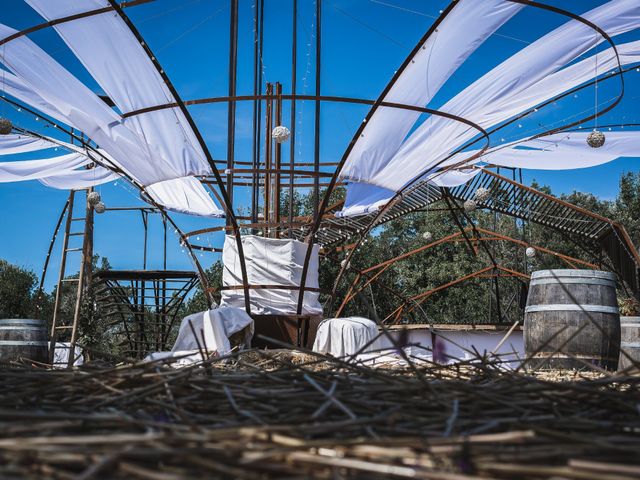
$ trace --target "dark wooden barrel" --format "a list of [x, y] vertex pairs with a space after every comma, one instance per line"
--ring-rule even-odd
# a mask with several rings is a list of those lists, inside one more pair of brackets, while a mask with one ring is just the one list
[[557, 369], [586, 369], [585, 362], [610, 370], [617, 369], [620, 344], [620, 322], [615, 285], [615, 275], [609, 272], [586, 270], [544, 270], [532, 273], [525, 312], [524, 333], [525, 352], [528, 359], [527, 364], [528, 369], [546, 368]]
[[28, 359], [43, 362], [48, 362], [48, 338], [46, 322], [42, 320], [26, 319], [0, 319], [0, 363], [8, 363], [12, 361], [23, 359]]
[[619, 364], [619, 370], [623, 370], [632, 366], [634, 362], [638, 365], [640, 365], [640, 317], [621, 317], [620, 321], [621, 331], [621, 341], [620, 348], [621, 350]]

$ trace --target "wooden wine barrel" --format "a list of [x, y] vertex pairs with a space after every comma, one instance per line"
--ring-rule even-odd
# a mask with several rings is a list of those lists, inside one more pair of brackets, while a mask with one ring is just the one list
[[621, 327], [621, 340], [620, 351], [619, 370], [623, 370], [632, 366], [634, 362], [640, 366], [640, 317], [621, 317], [620, 321]]
[[26, 319], [0, 319], [0, 363], [8, 363], [12, 361], [23, 359], [28, 359], [43, 362], [48, 362], [48, 338], [46, 322], [42, 320]]
[[617, 369], [620, 344], [620, 322], [615, 285], [615, 275], [609, 272], [586, 270], [543, 270], [532, 273], [525, 314], [524, 330], [525, 352], [528, 359], [526, 366], [530, 369], [544, 368], [557, 369], [586, 369], [585, 362], [610, 370]]

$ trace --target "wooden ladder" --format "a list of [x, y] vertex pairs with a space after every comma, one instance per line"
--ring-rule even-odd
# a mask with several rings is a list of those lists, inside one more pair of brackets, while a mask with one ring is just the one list
[[[71, 190], [68, 202], [59, 274], [56, 291], [51, 329], [50, 344], [50, 360], [53, 365], [56, 343], [61, 337], [69, 339], [67, 368], [72, 367], [76, 359], [75, 350], [76, 346], [78, 325], [81, 312], [83, 293], [91, 281], [91, 274], [93, 251], [93, 208], [87, 203], [87, 196], [92, 190], [91, 188], [86, 190]], [[61, 303], [63, 286], [68, 283], [76, 284], [76, 295], [73, 316], [71, 320], [61, 318]], [[81, 253], [78, 277], [66, 277], [68, 255], [73, 253]], [[70, 238], [82, 236], [82, 247], [69, 248]]]

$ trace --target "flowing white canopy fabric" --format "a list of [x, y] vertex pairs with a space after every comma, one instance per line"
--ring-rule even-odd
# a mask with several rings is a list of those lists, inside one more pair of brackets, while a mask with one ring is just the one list
[[160, 204], [172, 211], [198, 216], [219, 218], [224, 217], [224, 212], [214, 203], [202, 184], [195, 177], [184, 177], [182, 178], [172, 179], [152, 184], [146, 188], [146, 192], [155, 202]]
[[31, 180], [36, 180], [63, 173], [67, 173], [71, 170], [89, 164], [90, 160], [87, 156], [77, 153], [72, 153], [49, 159], [44, 159], [20, 161], [0, 162], [0, 182], [11, 182]]
[[11, 134], [7, 135], [0, 135], [0, 155], [8, 155], [32, 152], [57, 147], [57, 145], [43, 139], [22, 134]]
[[[472, 120], [485, 128], [493, 126], [591, 79], [597, 71], [598, 75], [618, 66], [613, 48], [559, 71], [558, 70], [602, 41], [602, 37], [580, 22], [572, 20], [530, 45], [495, 68], [444, 105], [441, 110]], [[459, 163], [470, 155], [466, 152], [443, 162], [447, 155], [478, 134], [476, 130], [464, 124], [441, 117], [432, 116], [416, 129], [392, 157], [387, 158], [385, 162], [373, 162], [359, 165], [355, 174], [353, 168], [343, 171], [340, 176], [359, 179], [362, 183], [357, 188], [355, 183], [348, 185], [346, 205], [358, 205], [359, 208], [345, 209], [337, 215], [365, 213], [385, 203], [380, 197], [381, 187], [388, 189], [389, 197], [417, 177], [416, 173], [427, 172], [440, 162], [442, 167]], [[614, 0], [587, 13], [584, 17], [603, 27], [611, 37], [636, 28], [640, 25], [640, 4], [632, 0]], [[633, 42], [618, 47], [621, 65], [639, 62], [639, 42]]]
[[[123, 114], [143, 108], [177, 102], [138, 40], [119, 15], [111, 11], [54, 25], [55, 29], [65, 42]], [[205, 175], [212, 172], [197, 140], [183, 113], [176, 107], [124, 118], [123, 124], [143, 137], [153, 159], [162, 159], [163, 167], [175, 173], [166, 175], [165, 179], [196, 175]], [[48, 21], [111, 6], [107, 0], [85, 0], [81, 2], [74, 0], [25, 0]], [[143, 184], [151, 183], [148, 178], [138, 178]]]
[[117, 180], [121, 177], [117, 174], [103, 167], [97, 166], [91, 169], [72, 170], [68, 172], [50, 176], [38, 180], [43, 184], [51, 188], [66, 190], [82, 189], [96, 186]]
[[[172, 209], [188, 212], [190, 206], [180, 199], [195, 196], [198, 204], [207, 201], [209, 210], [219, 215], [220, 210], [210, 196], [202, 197], [204, 190], [191, 175], [209, 174], [208, 164], [203, 165], [198, 155], [191, 147], [193, 133], [188, 125], [181, 124], [172, 109], [162, 114], [173, 115], [173, 123], [169, 125], [160, 117], [126, 121], [28, 38], [22, 36], [4, 44], [0, 52], [0, 59], [15, 75], [7, 74], [2, 86], [6, 92], [57, 120], [82, 131], [109, 153], [115, 165], [141, 184], [146, 186], [172, 179], [185, 179], [178, 181], [182, 188], [183, 197], [173, 196], [181, 203], [166, 206]], [[123, 78], [122, 88], [131, 90], [132, 99], [148, 90], [153, 93], [147, 99], [154, 100], [158, 89], [141, 83], [136, 88], [130, 87], [140, 79], [128, 76], [131, 66], [141, 63], [154, 68], [149, 59], [126, 55], [126, 63], [113, 61], [115, 57], [125, 56], [129, 49], [101, 52], [109, 55], [109, 61], [105, 61], [103, 55], [94, 56], [111, 69], [112, 62], [125, 70], [121, 72], [113, 71], [114, 77]], [[91, 35], [82, 41], [88, 45], [93, 45], [94, 38], [104, 38], [106, 33], [97, 31], [105, 25], [92, 25]], [[125, 102], [114, 88], [113, 94], [125, 111], [137, 108], [138, 104]], [[13, 29], [0, 24], [0, 37], [4, 38], [15, 33]], [[51, 6], [67, 4], [68, 8], [76, 8], [79, 2], [49, 2]], [[110, 92], [109, 83], [103, 80], [104, 89]], [[127, 38], [135, 40], [131, 32], [126, 31]], [[141, 72], [134, 72], [144, 80]], [[161, 102], [167, 104], [166, 95]]]
[[[382, 100], [386, 102], [412, 105], [422, 107], [426, 106], [450, 76], [487, 38], [521, 9], [523, 5], [502, 0], [460, 0], [435, 31], [413, 57], [392, 87]], [[420, 116], [420, 112], [382, 106], [376, 109], [348, 157], [341, 173], [342, 177], [357, 182], [362, 180], [372, 183], [372, 174], [382, 169], [400, 146], [402, 142]], [[387, 186], [383, 183], [377, 184], [382, 187]]]
[[606, 139], [605, 144], [601, 147], [596, 149], [588, 147], [586, 141], [589, 131], [560, 133], [538, 138], [505, 148], [499, 148], [485, 154], [480, 160], [494, 165], [517, 168], [549, 170], [561, 170], [585, 168], [600, 165], [622, 157], [640, 157], [640, 131], [605, 131]]
[[[527, 109], [529, 104], [519, 102], [520, 97], [526, 90], [544, 79], [603, 41], [590, 27], [576, 20], [571, 20], [525, 48], [502, 63], [468, 87], [442, 107], [443, 111], [463, 117], [485, 128], [495, 125]], [[430, 169], [458, 147], [479, 134], [476, 130], [464, 124], [441, 117], [432, 116], [416, 129], [403, 144], [391, 160], [382, 169], [366, 172], [369, 183], [395, 190], [403, 188], [416, 174]], [[640, 4], [635, 0], [613, 0], [583, 15], [587, 19], [598, 25], [612, 37], [626, 32], [640, 26]], [[516, 101], [518, 106], [509, 112], [503, 110], [508, 103]], [[546, 93], [533, 106], [554, 95]]]

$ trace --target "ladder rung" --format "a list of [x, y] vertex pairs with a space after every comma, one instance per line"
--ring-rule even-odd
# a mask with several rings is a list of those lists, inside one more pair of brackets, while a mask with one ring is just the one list
[[86, 220], [85, 217], [81, 217], [77, 218], [71, 218], [71, 221], [84, 221]]
[[79, 278], [65, 278], [60, 281], [62, 282], [78, 282], [79, 280]]
[[84, 235], [84, 232], [76, 232], [72, 233], [69, 233], [68, 236], [79, 236]]
[[76, 248], [72, 248], [64, 250], [67, 252], [83, 251], [81, 250], [84, 250], [80, 247]]
[[71, 329], [74, 327], [72, 326], [57, 326], [53, 329], [58, 330], [62, 330]]

